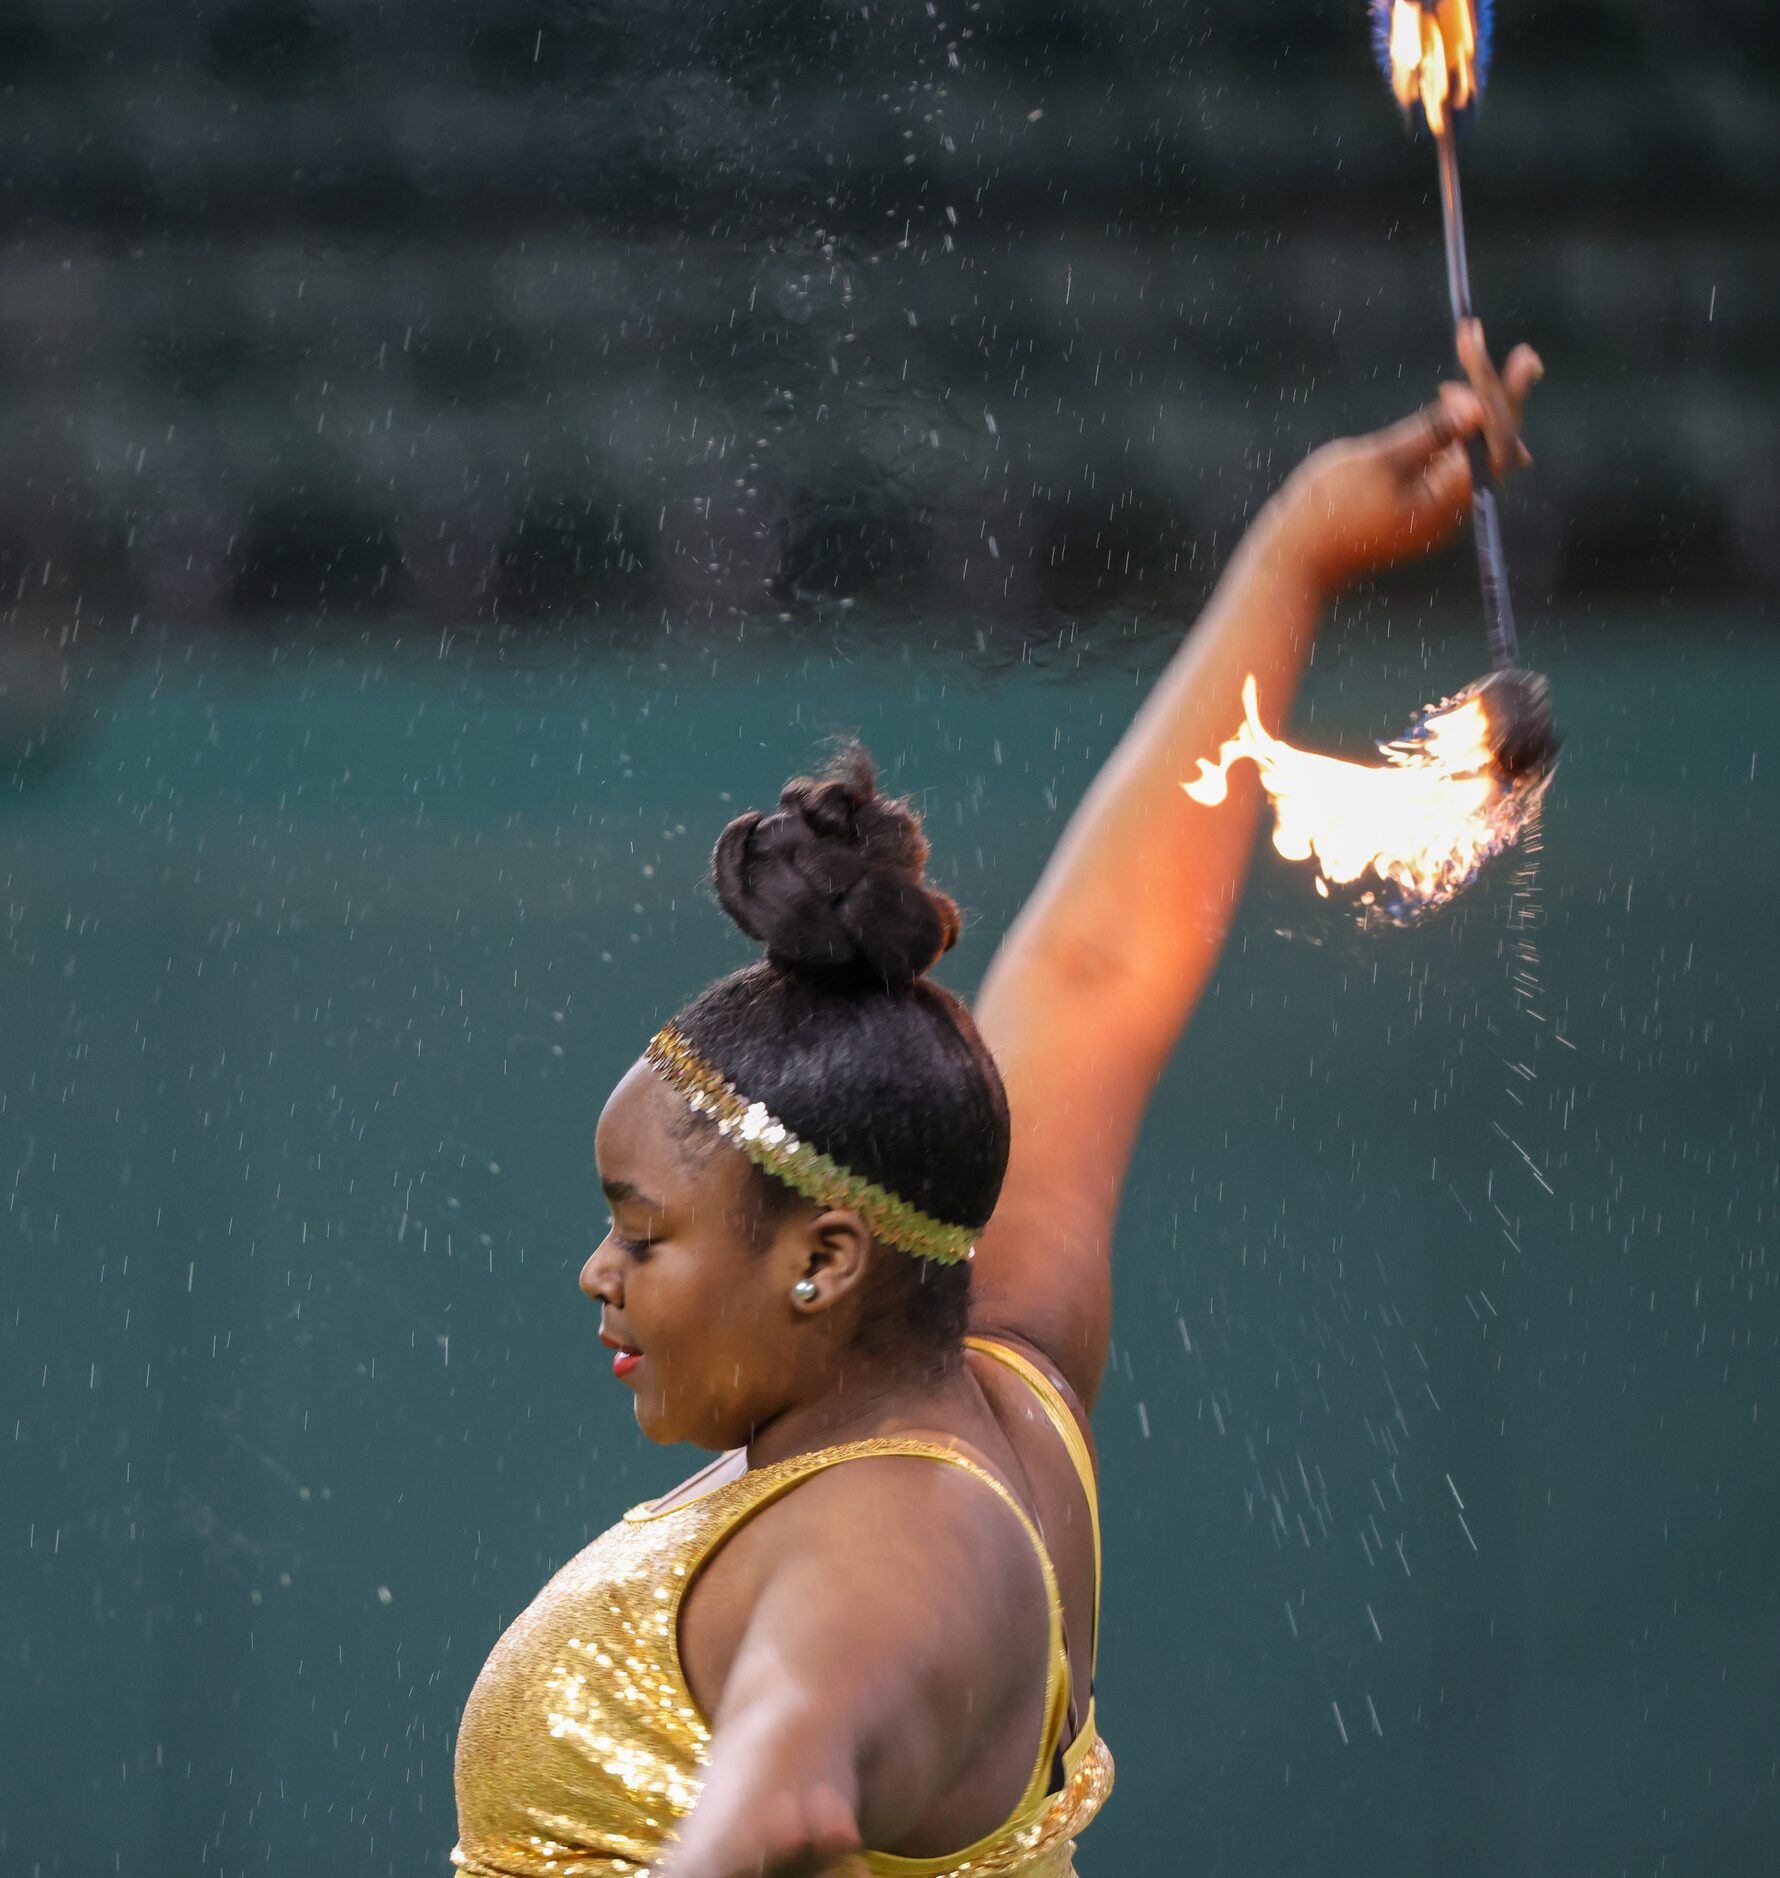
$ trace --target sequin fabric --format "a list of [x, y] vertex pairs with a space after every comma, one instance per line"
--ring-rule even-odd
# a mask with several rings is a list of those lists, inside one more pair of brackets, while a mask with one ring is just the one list
[[[710, 1731], [685, 1681], [677, 1649], [679, 1604], [694, 1574], [730, 1531], [797, 1482], [822, 1468], [868, 1455], [919, 1454], [965, 1468], [1006, 1497], [998, 1482], [954, 1451], [915, 1440], [881, 1438], [819, 1451], [752, 1471], [667, 1511], [635, 1508], [555, 1575], [497, 1643], [471, 1691], [459, 1733], [455, 1764], [459, 1836], [451, 1862], [470, 1878], [612, 1878], [648, 1872], [676, 1825], [697, 1802], [708, 1761]], [[1068, 1878], [1075, 1836], [1101, 1806], [1112, 1782], [1112, 1757], [1088, 1729], [1066, 1754], [1067, 1776], [1060, 1792], [1039, 1798], [996, 1833], [950, 1859], [913, 1860], [869, 1853], [839, 1869], [902, 1878]]]

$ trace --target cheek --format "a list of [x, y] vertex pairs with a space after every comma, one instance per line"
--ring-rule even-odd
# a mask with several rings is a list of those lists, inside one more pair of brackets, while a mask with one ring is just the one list
[[634, 1269], [627, 1286], [626, 1310], [646, 1354], [656, 1354], [659, 1385], [683, 1403], [703, 1394], [709, 1377], [720, 1370], [726, 1377], [732, 1363], [731, 1308], [723, 1288], [715, 1282], [702, 1260], [677, 1253]]
[[689, 1440], [707, 1447], [726, 1448], [745, 1440], [747, 1425], [764, 1405], [774, 1401], [785, 1371], [783, 1353], [776, 1350], [761, 1321], [762, 1302], [750, 1293], [714, 1287], [676, 1298], [671, 1314], [664, 1309], [646, 1347], [660, 1353], [637, 1404], [645, 1429], [654, 1439]]

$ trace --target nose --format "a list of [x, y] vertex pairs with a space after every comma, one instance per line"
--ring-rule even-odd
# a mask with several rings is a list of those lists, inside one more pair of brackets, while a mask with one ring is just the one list
[[613, 1304], [621, 1302], [621, 1289], [617, 1262], [612, 1255], [611, 1238], [609, 1233], [595, 1248], [584, 1264], [578, 1279], [579, 1288], [592, 1301]]

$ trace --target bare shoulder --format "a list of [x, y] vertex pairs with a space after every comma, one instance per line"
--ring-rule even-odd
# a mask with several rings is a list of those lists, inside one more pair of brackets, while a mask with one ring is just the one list
[[923, 1456], [889, 1454], [858, 1458], [825, 1468], [774, 1500], [730, 1537], [690, 1590], [682, 1615], [681, 1649], [688, 1680], [706, 1713], [718, 1712], [738, 1652], [752, 1627], [768, 1623], [788, 1653], [816, 1655], [840, 1647], [866, 1687], [893, 1679], [908, 1701], [939, 1715], [970, 1696], [1014, 1702], [1023, 1694], [1030, 1651], [1016, 1647], [1043, 1626], [1048, 1608], [1042, 1566], [1021, 1517], [991, 1486], [962, 1467]]
[[[1025, 1359], [1055, 1389], [1085, 1440], [1091, 1457], [1097, 1458], [1089, 1410], [1077, 1388], [1058, 1361], [1033, 1337], [1018, 1330], [1001, 1327], [993, 1311], [973, 1311], [969, 1333], [973, 1339], [1004, 1346]], [[993, 1358], [985, 1356], [978, 1378], [994, 1376]], [[1027, 1394], [1025, 1383], [1015, 1383], [1015, 1387]]]
[[[1043, 1576], [1021, 1514], [980, 1475], [987, 1472], [978, 1461], [968, 1468], [927, 1456], [890, 1453], [861, 1457], [825, 1468], [767, 1507], [755, 1520], [759, 1541], [774, 1552], [822, 1561], [847, 1560], [846, 1578], [859, 1590], [891, 1578], [924, 1586], [980, 1584], [985, 1569], [994, 1571], [997, 1583], [1029, 1587], [1042, 1604]], [[948, 1599], [948, 1604], [974, 1605], [975, 1599]], [[935, 1435], [934, 1446], [956, 1445]]]

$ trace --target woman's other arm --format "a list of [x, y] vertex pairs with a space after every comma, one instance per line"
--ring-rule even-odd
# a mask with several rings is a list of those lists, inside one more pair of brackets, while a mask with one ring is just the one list
[[865, 1845], [895, 1847], [980, 1768], [983, 1746], [1032, 1724], [1025, 1764], [1036, 1749], [1045, 1654], [1029, 1647], [1048, 1621], [1044, 1582], [1032, 1543], [1009, 1508], [964, 1471], [923, 1458], [897, 1457], [852, 1462], [807, 1480], [730, 1539], [746, 1625], [717, 1695], [708, 1773], [699, 1799], [658, 1870], [662, 1878], [805, 1878], [856, 1870], [847, 1860]]
[[1460, 337], [1469, 386], [1448, 385], [1427, 409], [1378, 434], [1317, 450], [1264, 508], [1241, 542], [1205, 610], [1077, 808], [1038, 884], [992, 961], [974, 1012], [1008, 1084], [1013, 1142], [1002, 1198], [977, 1250], [974, 1327], [1016, 1335], [1047, 1355], [1087, 1407], [1097, 1395], [1111, 1330], [1110, 1247], [1120, 1189], [1148, 1098], [1217, 962], [1251, 854], [1262, 792], [1246, 768], [1216, 813], [1193, 804], [1180, 787], [1238, 726], [1243, 678], [1255, 673], [1263, 717], [1282, 727], [1327, 599], [1358, 575], [1433, 547], [1453, 533], [1470, 500], [1464, 438], [1484, 431], [1498, 475], [1528, 459], [1518, 437], [1521, 406], [1542, 368], [1529, 348], [1518, 348], [1499, 379], [1474, 327]]

